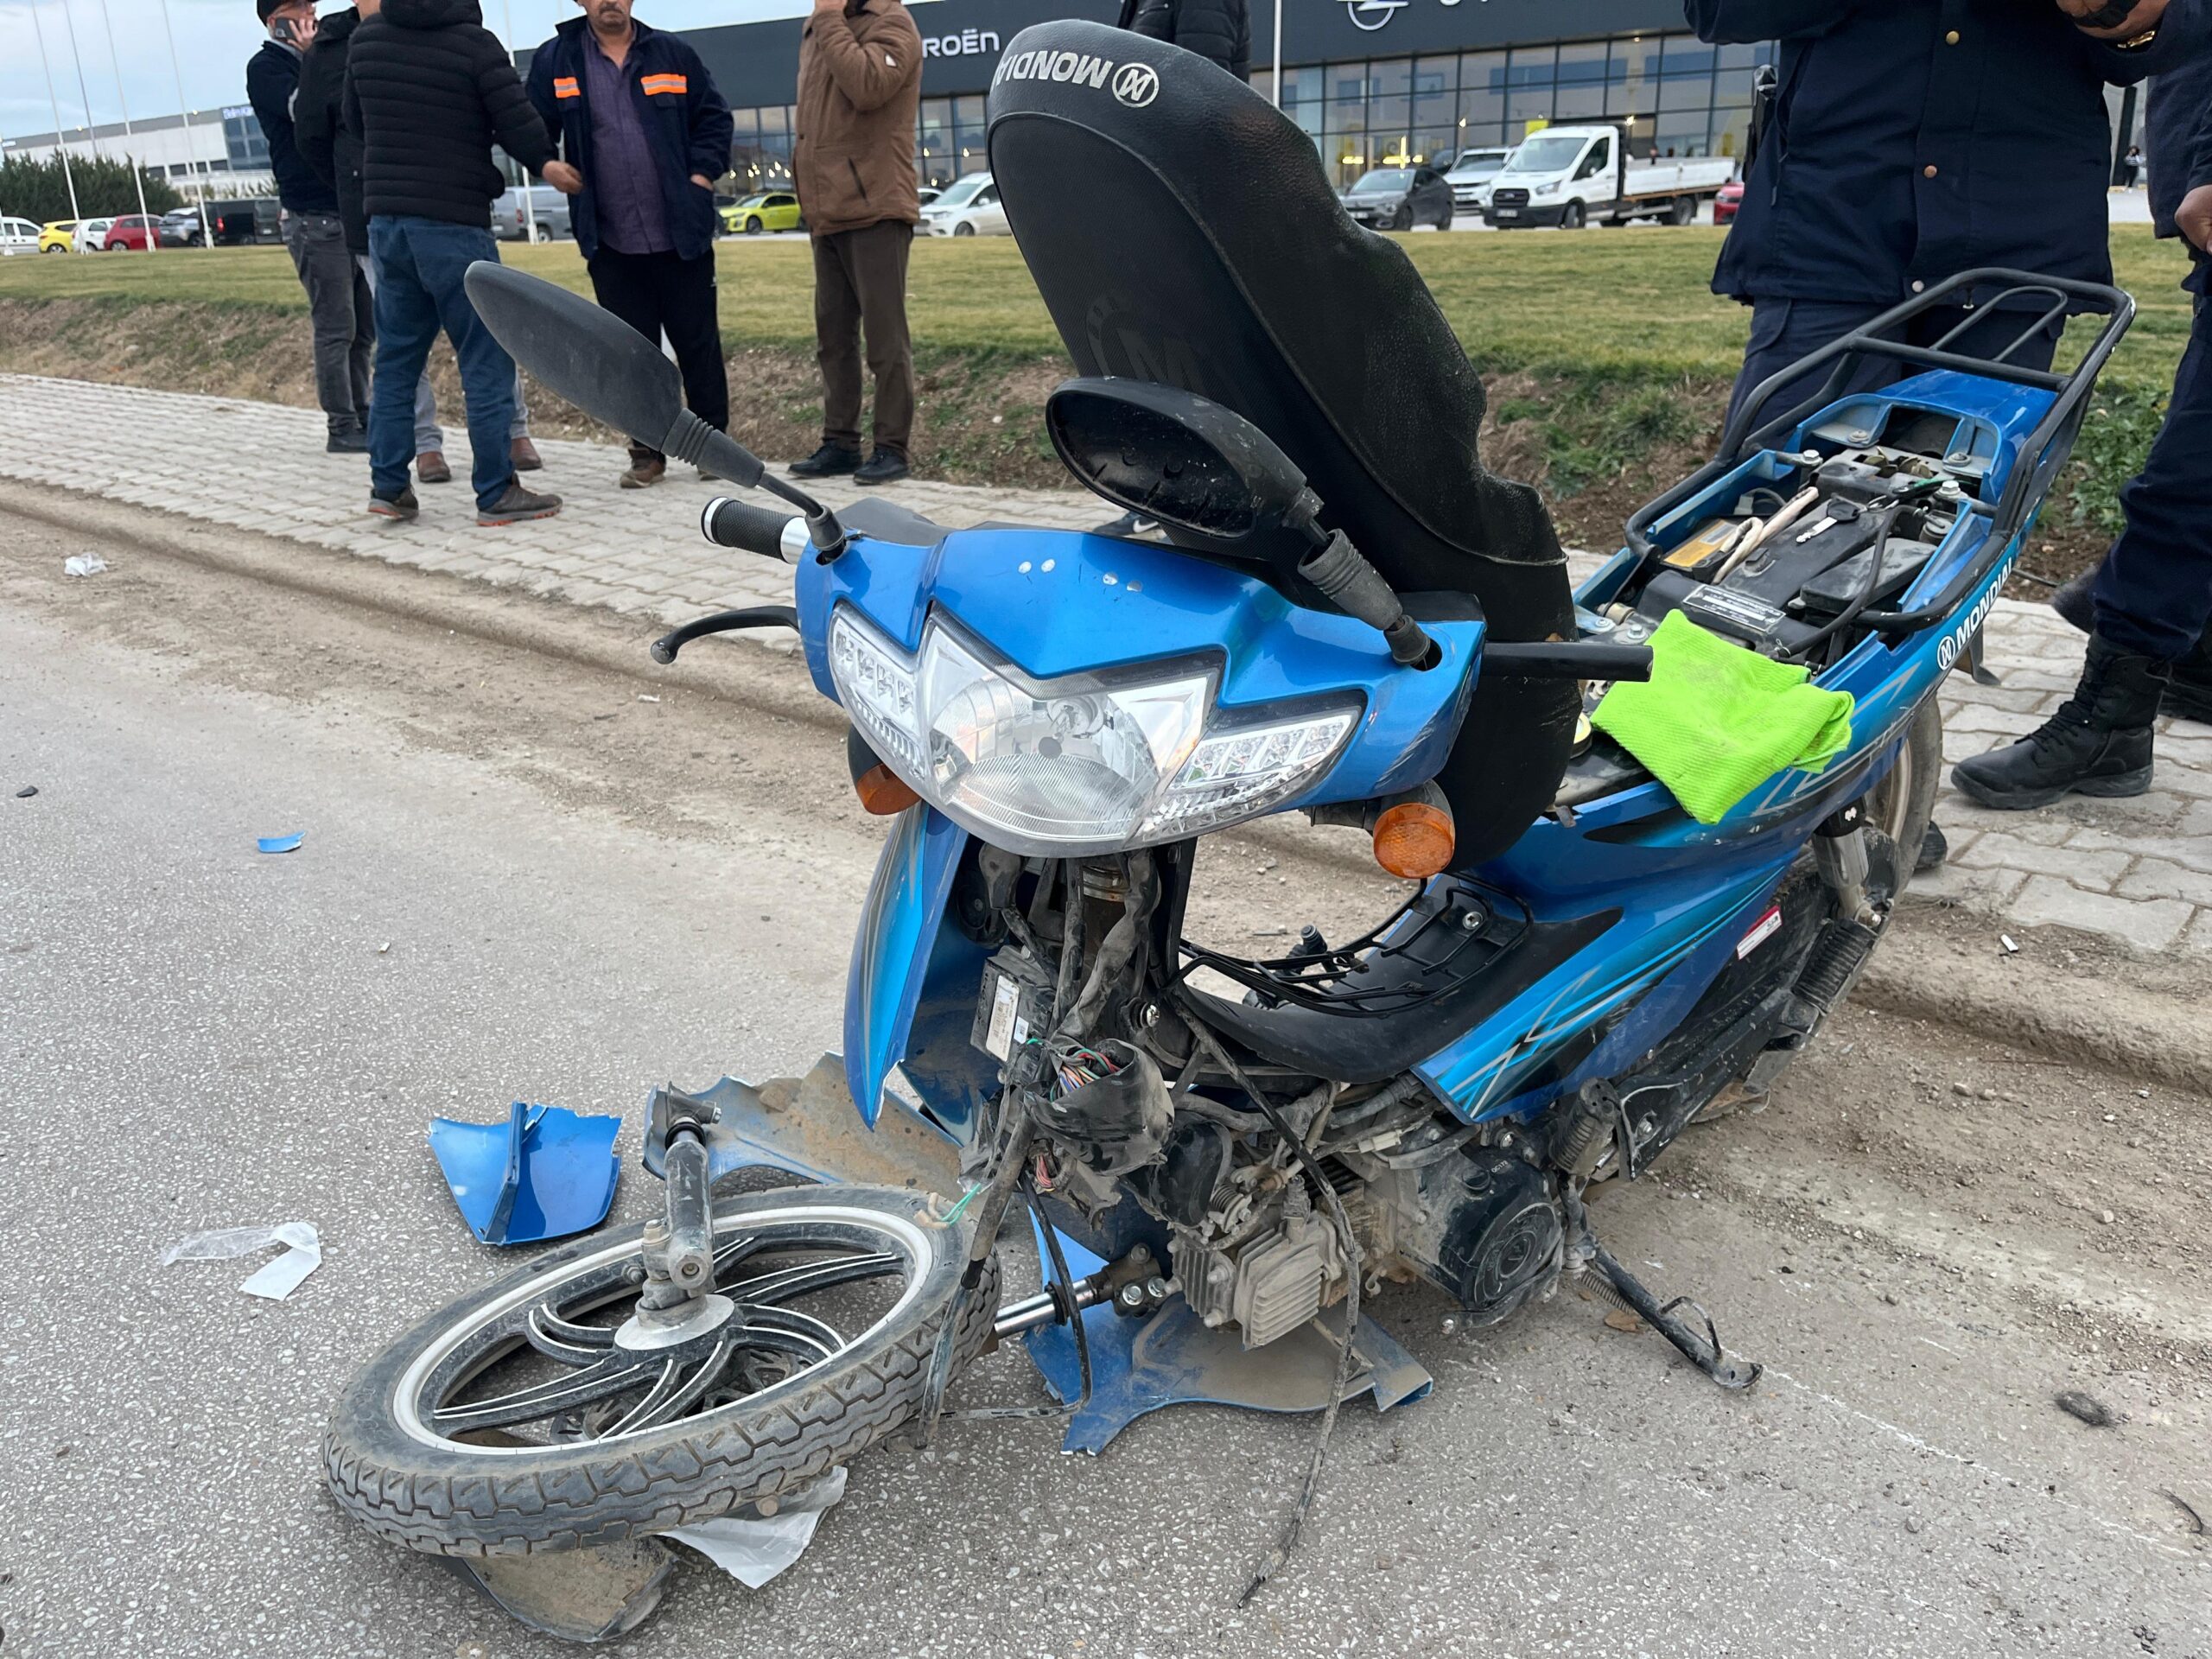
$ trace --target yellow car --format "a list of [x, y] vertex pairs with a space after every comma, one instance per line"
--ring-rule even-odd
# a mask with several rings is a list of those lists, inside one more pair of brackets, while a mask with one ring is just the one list
[[750, 234], [799, 230], [805, 228], [797, 195], [788, 190], [756, 193], [718, 210], [726, 234]]
[[38, 238], [39, 253], [71, 252], [74, 245], [74, 232], [79, 220], [50, 221], [42, 226]]

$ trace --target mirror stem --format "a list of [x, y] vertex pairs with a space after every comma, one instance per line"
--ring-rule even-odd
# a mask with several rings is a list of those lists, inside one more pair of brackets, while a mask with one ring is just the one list
[[794, 486], [768, 473], [762, 462], [725, 433], [708, 425], [687, 408], [678, 413], [656, 448], [743, 488], [762, 487], [802, 511], [809, 525], [809, 539], [824, 562], [834, 560], [845, 550], [849, 537], [831, 510]]

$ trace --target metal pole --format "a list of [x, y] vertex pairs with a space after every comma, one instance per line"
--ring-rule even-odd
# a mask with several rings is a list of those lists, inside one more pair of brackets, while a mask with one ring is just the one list
[[126, 160], [130, 162], [141, 219], [146, 221], [147, 246], [149, 252], [158, 251], [158, 232], [148, 215], [143, 186], [143, 168], [139, 161], [129, 154], [135, 142], [120, 71], [119, 59], [106, 0], [99, 0], [103, 25], [110, 45], [111, 67], [115, 74], [126, 137]]
[[1275, 0], [1273, 36], [1273, 72], [1271, 87], [1271, 103], [1279, 111], [1281, 106], [1283, 7], [1283, 0]]
[[[82, 217], [73, 184], [73, 178], [60, 125], [58, 104], [37, 6], [35, 2], [30, 8], [49, 97], [55, 131], [57, 152], [62, 162], [70, 201], [73, 221], [79, 220]], [[73, 244], [73, 222], [71, 237]]]
[[[537, 242], [537, 229], [534, 207], [534, 191], [530, 174], [524, 168], [521, 187], [528, 237], [532, 246]], [[514, 59], [516, 37], [512, 22], [512, 0], [502, 0], [511, 63]]]
[[73, 27], [73, 17], [67, 0], [60, 0], [80, 93], [80, 99], [85, 113], [88, 147], [94, 159], [98, 159], [97, 142], [93, 130], [93, 116]]
[[[183, 122], [188, 157], [192, 149], [192, 133], [181, 83], [181, 65], [176, 51], [168, 0], [161, 0], [162, 12], [171, 58], [181, 118]], [[206, 167], [207, 182], [200, 188], [199, 207], [203, 236], [202, 249], [213, 247], [212, 229], [207, 220], [207, 196], [213, 185], [211, 162]]]

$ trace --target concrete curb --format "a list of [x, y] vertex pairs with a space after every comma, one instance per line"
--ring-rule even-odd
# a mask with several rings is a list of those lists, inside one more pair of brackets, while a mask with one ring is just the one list
[[[473, 583], [460, 576], [407, 569], [260, 535], [158, 517], [99, 497], [0, 480], [0, 509], [74, 533], [93, 533], [143, 551], [629, 678], [645, 687], [679, 686], [777, 717], [842, 733], [843, 718], [817, 694], [791, 653], [725, 640], [703, 640], [673, 667], [652, 665], [645, 647], [658, 628], [645, 619]], [[2063, 1060], [2103, 1065], [2145, 1079], [2212, 1092], [2212, 1029], [2192, 999], [2161, 988], [2120, 984], [2104, 958], [2092, 975], [2047, 966], [2056, 949], [1998, 957], [1986, 947], [1993, 925], [1977, 918], [1971, 945], [1936, 905], [1911, 905], [1854, 993], [1862, 1004], [2012, 1043]], [[1272, 820], [1233, 831], [1230, 838], [1318, 871], [1367, 869], [1362, 850]]]

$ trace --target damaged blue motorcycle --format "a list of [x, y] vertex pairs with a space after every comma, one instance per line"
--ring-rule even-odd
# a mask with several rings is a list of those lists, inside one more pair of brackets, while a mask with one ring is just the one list
[[[1078, 372], [1047, 403], [1047, 435], [1078, 484], [1160, 527], [1157, 537], [940, 524], [878, 500], [828, 509], [683, 409], [677, 369], [652, 345], [578, 296], [492, 264], [468, 275], [478, 312], [514, 356], [555, 391], [631, 436], [784, 505], [709, 504], [708, 537], [793, 569], [794, 602], [701, 618], [652, 645], [664, 664], [705, 633], [795, 628], [814, 684], [847, 715], [853, 785], [889, 828], [854, 950], [841, 1054], [803, 1078], [652, 1091], [644, 1160], [665, 1185], [654, 1221], [567, 1243], [415, 1325], [366, 1364], [336, 1405], [324, 1452], [343, 1510], [398, 1545], [457, 1556], [524, 1554], [618, 1543], [790, 1494], [898, 1431], [925, 1439], [951, 1417], [1065, 1416], [1070, 1446], [1095, 1451], [1141, 1413], [1184, 1399], [1306, 1410], [1414, 1397], [1427, 1377], [1359, 1308], [1385, 1282], [1427, 1284], [1483, 1326], [1573, 1279], [1624, 1305], [1724, 1387], [1757, 1377], [1694, 1303], [1649, 1291], [1598, 1240], [1583, 1201], [1593, 1184], [1637, 1179], [1688, 1127], [1758, 1099], [1822, 1030], [1881, 942], [1929, 823], [1942, 751], [1938, 684], [1976, 660], [1981, 631], [2133, 308], [2116, 289], [1994, 270], [1948, 281], [1770, 381], [1728, 425], [1715, 461], [1634, 515], [1623, 549], [1577, 592], [1538, 494], [1481, 467], [1482, 384], [1401, 246], [1348, 220], [1306, 134], [1243, 84], [1175, 48], [1084, 22], [1055, 22], [1012, 41], [988, 101], [990, 165], [1022, 253]], [[1651, 675], [1656, 634], [1674, 616], [1851, 698], [1849, 739], [1816, 766], [1785, 766], [1705, 819], [1586, 717], [1615, 685]], [[1203, 838], [1287, 812], [1367, 842], [1408, 896], [1371, 931], [1255, 960], [1195, 939], [1185, 922]], [[947, 1389], [981, 1352], [1022, 1339], [1059, 1404], [992, 1408]], [[2019, 340], [1990, 360], [1902, 339], [1915, 317], [1962, 304], [2018, 315]], [[2087, 314], [2094, 336], [2063, 373], [2012, 360], [2051, 321]], [[1019, 1245], [1042, 1288], [1001, 1295]], [[1809, 401], [1772, 407], [1808, 369], [1827, 372]], [[768, 1187], [723, 1179], [757, 1167], [808, 1178]]]

